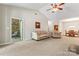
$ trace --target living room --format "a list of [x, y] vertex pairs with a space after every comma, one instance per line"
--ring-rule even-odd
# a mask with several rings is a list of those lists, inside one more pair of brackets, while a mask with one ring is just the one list
[[[46, 55], [44, 56], [49, 55], [77, 55], [79, 54], [77, 54], [72, 51], [71, 53], [71, 50], [73, 50], [73, 47], [70, 46], [79, 45], [78, 41], [79, 35], [79, 26], [78, 28], [79, 22], [79, 17], [78, 19], [79, 13], [79, 3], [73, 3], [75, 4], [71, 3], [2, 3], [4, 4], [0, 4], [0, 20], [1, 18], [0, 23], [0, 46], [2, 46], [0, 50], [0, 55]], [[70, 51], [68, 51], [68, 48], [70, 48]], [[7, 52], [6, 50], [7, 48]], [[77, 52], [76, 50], [75, 52]]]

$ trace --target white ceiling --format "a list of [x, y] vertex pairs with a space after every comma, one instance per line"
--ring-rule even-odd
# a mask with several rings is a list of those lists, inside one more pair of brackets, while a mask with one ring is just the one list
[[48, 4], [49, 3], [5, 3], [3, 4], [13, 6], [26, 8], [37, 10], [38, 10]]

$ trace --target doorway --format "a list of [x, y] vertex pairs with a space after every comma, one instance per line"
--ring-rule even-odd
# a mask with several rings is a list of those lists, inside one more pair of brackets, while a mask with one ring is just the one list
[[16, 18], [12, 18], [11, 21], [11, 38], [13, 42], [15, 42], [23, 40], [23, 20]]

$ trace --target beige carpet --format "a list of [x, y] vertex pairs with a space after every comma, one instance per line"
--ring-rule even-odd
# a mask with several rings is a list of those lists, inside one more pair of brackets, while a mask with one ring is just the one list
[[30, 40], [26, 41], [23, 41], [17, 42], [13, 44], [0, 48], [0, 55], [5, 56], [77, 56], [77, 54], [73, 53], [68, 51], [68, 46], [71, 44], [79, 44], [79, 38], [78, 40], [79, 37], [74, 37], [76, 38], [72, 37], [64, 37], [64, 36], [60, 39], [55, 39], [51, 38], [39, 41]]

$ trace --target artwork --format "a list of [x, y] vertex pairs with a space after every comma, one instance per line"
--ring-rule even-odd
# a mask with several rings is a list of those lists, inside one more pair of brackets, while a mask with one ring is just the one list
[[40, 22], [35, 22], [35, 28], [39, 29], [40, 27]]
[[15, 18], [12, 18], [12, 37], [14, 38], [18, 37], [16, 38], [20, 38], [20, 20]]
[[58, 25], [54, 25], [54, 31], [58, 31]]

